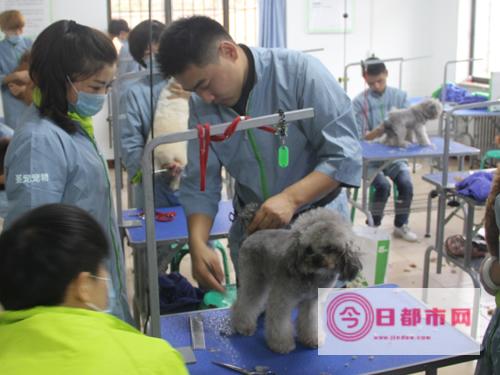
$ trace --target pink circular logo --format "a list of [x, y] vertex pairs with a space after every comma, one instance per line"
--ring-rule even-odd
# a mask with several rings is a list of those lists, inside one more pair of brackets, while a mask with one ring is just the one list
[[367, 335], [370, 331], [373, 325], [374, 319], [374, 313], [370, 303], [365, 297], [355, 293], [350, 292], [340, 294], [331, 300], [327, 308], [327, 327], [334, 336], [344, 341], [358, 341]]

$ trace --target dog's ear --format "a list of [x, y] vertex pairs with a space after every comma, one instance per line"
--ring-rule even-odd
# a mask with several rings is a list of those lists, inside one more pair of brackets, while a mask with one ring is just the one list
[[348, 241], [347, 245], [342, 253], [339, 258], [339, 269], [341, 276], [342, 280], [348, 281], [353, 280], [362, 269], [362, 265], [360, 261], [359, 256], [360, 250], [357, 244], [353, 241]]

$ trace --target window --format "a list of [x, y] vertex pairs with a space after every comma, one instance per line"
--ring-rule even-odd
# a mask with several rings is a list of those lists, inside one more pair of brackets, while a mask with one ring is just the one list
[[470, 57], [478, 58], [482, 58], [482, 61], [475, 61], [470, 64], [469, 74], [473, 77], [474, 80], [486, 82], [490, 78], [491, 72], [500, 71], [500, 37], [500, 22], [495, 18], [500, 12], [500, 1], [496, 0], [473, 0], [472, 3], [471, 21], [472, 29], [472, 36], [470, 52]]
[[[204, 15], [214, 19], [225, 26], [229, 31], [230, 35], [238, 42], [244, 43], [251, 46], [257, 46], [258, 30], [258, 0], [151, 0], [151, 7], [152, 18], [166, 23], [179, 18], [195, 15]], [[148, 0], [108, 0], [109, 13], [110, 19], [115, 18], [121, 18], [126, 20], [131, 28], [149, 17]]]

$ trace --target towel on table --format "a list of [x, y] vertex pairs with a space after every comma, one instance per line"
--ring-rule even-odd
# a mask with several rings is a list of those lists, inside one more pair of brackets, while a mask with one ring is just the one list
[[479, 202], [485, 202], [491, 190], [493, 175], [493, 173], [489, 172], [482, 171], [478, 171], [469, 176], [455, 185], [457, 192], [461, 195], [465, 196], [470, 197]]
[[190, 311], [198, 309], [205, 293], [202, 290], [191, 285], [187, 279], [177, 272], [172, 273], [159, 276], [160, 302], [160, 310], [162, 314]]

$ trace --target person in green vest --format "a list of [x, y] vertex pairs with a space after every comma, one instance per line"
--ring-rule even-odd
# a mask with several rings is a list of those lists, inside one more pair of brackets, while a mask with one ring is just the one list
[[50, 204], [36, 208], [17, 219], [0, 237], [0, 302], [6, 310], [0, 313], [0, 374], [187, 374], [181, 355], [164, 340], [146, 336], [125, 322], [108, 313], [115, 297], [110, 281], [110, 275], [105, 266], [105, 260], [109, 253], [109, 244], [105, 234], [96, 220], [85, 211], [75, 206], [60, 204]]

